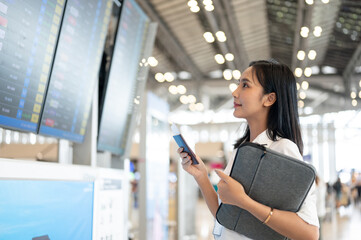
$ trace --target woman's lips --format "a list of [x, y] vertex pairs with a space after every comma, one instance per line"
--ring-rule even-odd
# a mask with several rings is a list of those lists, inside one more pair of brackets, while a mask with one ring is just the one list
[[239, 107], [243, 106], [241, 105], [243, 104], [238, 104], [234, 102], [234, 108]]

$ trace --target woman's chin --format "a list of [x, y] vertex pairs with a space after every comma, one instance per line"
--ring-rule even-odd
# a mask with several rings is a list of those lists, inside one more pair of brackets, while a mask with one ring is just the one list
[[237, 111], [236, 109], [233, 113], [233, 116], [237, 118], [244, 118], [243, 114], [242, 114], [238, 112]]

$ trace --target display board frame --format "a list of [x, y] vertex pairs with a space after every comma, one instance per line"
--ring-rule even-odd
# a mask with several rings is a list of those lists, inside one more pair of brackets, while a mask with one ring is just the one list
[[[157, 27], [157, 23], [151, 23], [149, 19], [143, 36], [142, 45], [140, 51], [139, 60], [134, 67], [137, 67], [137, 73], [134, 80], [134, 88], [127, 91], [133, 91], [129, 100], [124, 100], [129, 103], [128, 109], [126, 111], [126, 117], [122, 126], [122, 133], [115, 136], [117, 143], [115, 144], [110, 144], [103, 141], [108, 137], [103, 134], [104, 130], [104, 126], [111, 126], [117, 128], [105, 120], [105, 111], [109, 112], [109, 109], [117, 106], [117, 103], [111, 102], [106, 98], [110, 96], [109, 89], [111, 87], [109, 83], [111, 76], [112, 66], [115, 53], [113, 53], [112, 60], [109, 70], [105, 80], [106, 82], [103, 97], [100, 102], [98, 137], [98, 151], [108, 151], [115, 155], [116, 155], [123, 159], [127, 157], [130, 151], [132, 134], [134, 131], [136, 119], [139, 113], [139, 106], [142, 102], [143, 93], [145, 88], [146, 81], [148, 77], [149, 68], [149, 64], [141, 64], [142, 60], [148, 59], [151, 55], [155, 39]], [[137, 7], [139, 11], [142, 11], [143, 16], [147, 16], [136, 3], [134, 0], [125, 0], [122, 7], [118, 24], [117, 31], [115, 38], [116, 39], [120, 38], [119, 32], [122, 21], [122, 13], [125, 9], [124, 5], [131, 3], [132, 5]], [[115, 43], [114, 50], [117, 47]]]

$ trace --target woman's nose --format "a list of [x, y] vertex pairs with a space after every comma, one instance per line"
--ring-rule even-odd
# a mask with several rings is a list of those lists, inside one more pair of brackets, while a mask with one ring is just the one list
[[235, 98], [237, 98], [238, 94], [238, 87], [232, 92], [232, 96]]

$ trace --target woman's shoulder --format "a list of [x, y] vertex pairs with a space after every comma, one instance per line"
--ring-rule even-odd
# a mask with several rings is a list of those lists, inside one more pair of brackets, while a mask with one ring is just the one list
[[284, 138], [279, 138], [279, 139], [275, 141], [271, 144], [270, 149], [282, 153], [291, 157], [292, 157], [296, 158], [300, 160], [303, 160], [302, 156], [299, 151], [298, 146], [292, 141], [288, 139]]

